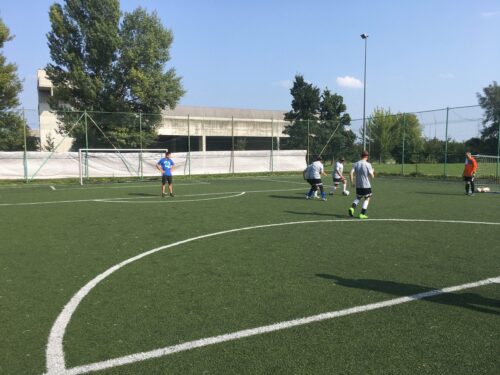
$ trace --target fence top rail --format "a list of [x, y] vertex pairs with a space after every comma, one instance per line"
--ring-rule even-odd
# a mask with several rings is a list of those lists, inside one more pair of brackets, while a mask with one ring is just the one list
[[110, 148], [80, 148], [79, 151], [102, 151], [113, 152], [117, 151], [120, 152], [124, 151], [129, 152], [142, 152], [146, 151], [159, 152], [165, 152], [168, 150], [164, 148], [162, 149], [150, 149], [144, 148], [140, 149], [130, 149]]

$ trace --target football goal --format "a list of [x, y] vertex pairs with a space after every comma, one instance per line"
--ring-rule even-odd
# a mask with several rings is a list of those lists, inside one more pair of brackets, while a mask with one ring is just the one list
[[164, 156], [166, 149], [89, 149], [83, 148], [78, 151], [80, 185], [83, 185], [85, 180], [93, 178], [105, 177], [134, 178], [140, 179], [146, 176], [154, 176], [159, 174], [156, 168], [156, 164], [160, 158]]
[[481, 155], [474, 155], [475, 158], [478, 164], [478, 167], [476, 173], [476, 185], [479, 192], [484, 188], [489, 188], [488, 190], [492, 192], [500, 192], [500, 160], [499, 156]]

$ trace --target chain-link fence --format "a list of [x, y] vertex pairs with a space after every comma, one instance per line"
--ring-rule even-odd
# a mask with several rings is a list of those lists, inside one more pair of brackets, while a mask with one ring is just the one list
[[[23, 151], [23, 177], [27, 181], [37, 177], [38, 173], [51, 158], [62, 157], [62, 153], [93, 149], [137, 151], [141, 153], [149, 149], [168, 149], [174, 153], [186, 153], [188, 162], [192, 153], [217, 151], [230, 153], [232, 160], [236, 151], [266, 151], [270, 154], [269, 173], [274, 171], [273, 154], [283, 150], [306, 150], [306, 163], [310, 162], [317, 156], [321, 155], [327, 164], [343, 155], [348, 162], [357, 160], [364, 146], [370, 152], [370, 159], [379, 173], [448, 176], [461, 176], [465, 151], [499, 157], [500, 143], [497, 129], [484, 133], [483, 110], [479, 105], [418, 112], [394, 114], [377, 108], [369, 118], [364, 119], [331, 121], [316, 120], [286, 121], [282, 118], [246, 118], [228, 117], [130, 113], [112, 113], [85, 111], [67, 111], [61, 112], [29, 110], [21, 110], [2, 114], [0, 118], [0, 130], [3, 136], [0, 142], [0, 151]], [[46, 151], [42, 160], [30, 151]], [[35, 168], [29, 166], [30, 157], [39, 161]], [[228, 163], [233, 165], [228, 172], [234, 172], [234, 160]], [[249, 164], [252, 153], [246, 153]], [[8, 156], [2, 152], [3, 161]], [[497, 125], [485, 124], [491, 128]]]

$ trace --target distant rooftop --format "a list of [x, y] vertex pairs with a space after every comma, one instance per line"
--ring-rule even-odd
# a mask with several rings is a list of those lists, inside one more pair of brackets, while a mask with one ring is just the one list
[[230, 118], [232, 117], [240, 119], [264, 119], [269, 120], [271, 119], [280, 120], [284, 119], [285, 110], [269, 110], [253, 109], [231, 108], [206, 107], [194, 106], [183, 106], [179, 105], [173, 110], [167, 109], [163, 111], [163, 114], [167, 116], [180, 116], [184, 117], [188, 115], [191, 117], [218, 118]]

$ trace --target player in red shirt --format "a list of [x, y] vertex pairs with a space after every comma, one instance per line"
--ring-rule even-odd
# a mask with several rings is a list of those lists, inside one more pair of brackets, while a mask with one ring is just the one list
[[465, 189], [465, 194], [471, 196], [474, 194], [475, 188], [474, 183], [475, 173], [477, 169], [477, 162], [472, 156], [470, 152], [466, 152], [466, 157], [464, 170], [463, 175], [464, 181], [466, 182]]

